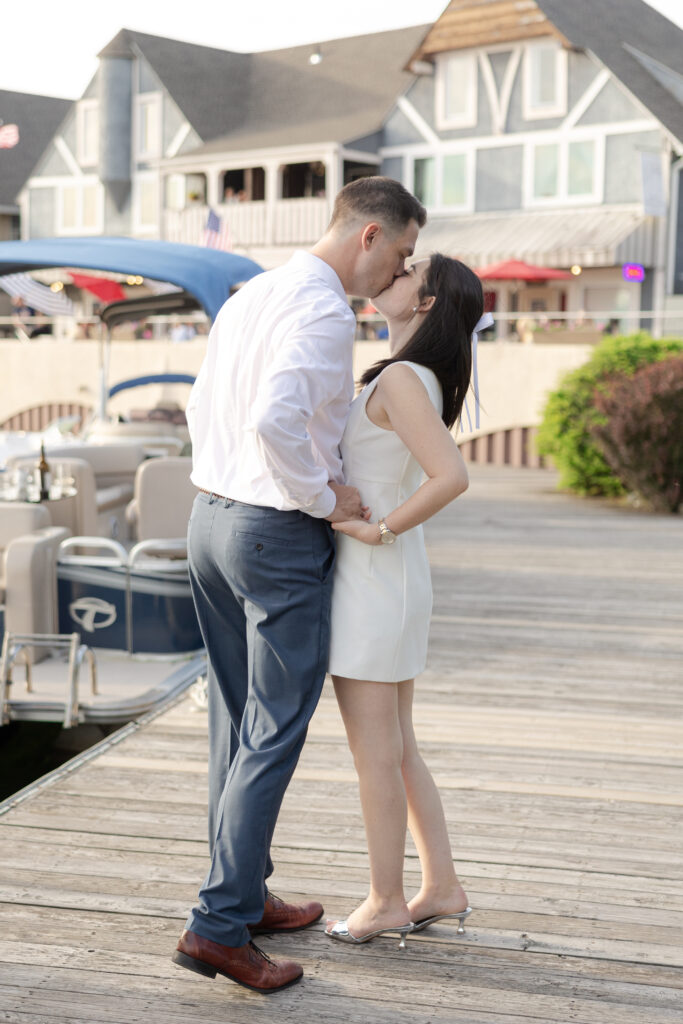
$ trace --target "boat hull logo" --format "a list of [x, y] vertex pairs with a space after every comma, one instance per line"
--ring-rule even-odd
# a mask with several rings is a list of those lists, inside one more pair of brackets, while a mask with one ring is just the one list
[[116, 606], [102, 599], [93, 597], [83, 597], [69, 604], [69, 613], [72, 619], [80, 625], [84, 631], [91, 633], [98, 629], [102, 629], [111, 625], [116, 621], [117, 615]]

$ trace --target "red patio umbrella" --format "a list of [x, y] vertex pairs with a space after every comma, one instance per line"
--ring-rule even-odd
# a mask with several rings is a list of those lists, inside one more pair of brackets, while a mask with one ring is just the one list
[[536, 281], [542, 281], [560, 279], [570, 279], [572, 275], [565, 271], [532, 265], [520, 260], [509, 260], [481, 268], [475, 271], [480, 278], [486, 280], [501, 280]]

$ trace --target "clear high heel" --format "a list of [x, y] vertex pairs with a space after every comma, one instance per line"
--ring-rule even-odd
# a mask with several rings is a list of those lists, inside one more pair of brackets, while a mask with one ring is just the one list
[[458, 919], [459, 923], [458, 925], [457, 934], [465, 934], [464, 921], [473, 911], [469, 906], [462, 911], [454, 913], [443, 914], [439, 914], [419, 920], [414, 923], [413, 931], [418, 932], [435, 923], [441, 920], [450, 919]]
[[329, 922], [325, 930], [325, 934], [340, 941], [355, 944], [363, 944], [374, 938], [385, 935], [399, 935], [399, 949], [406, 949], [406, 936], [416, 929], [411, 921], [407, 925], [376, 930], [359, 937], [355, 936], [349, 931], [347, 919], [339, 921]]

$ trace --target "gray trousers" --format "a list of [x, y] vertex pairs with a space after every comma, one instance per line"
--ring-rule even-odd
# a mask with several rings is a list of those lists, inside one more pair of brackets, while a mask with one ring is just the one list
[[211, 865], [185, 927], [206, 938], [233, 947], [250, 941], [247, 925], [259, 921], [263, 913], [267, 878], [272, 871], [270, 846], [281, 803], [299, 757], [310, 720], [319, 699], [327, 667], [334, 542], [330, 524], [297, 511], [284, 512], [199, 493], [195, 500], [188, 533], [188, 555], [193, 596], [211, 667], [209, 675], [209, 823]]

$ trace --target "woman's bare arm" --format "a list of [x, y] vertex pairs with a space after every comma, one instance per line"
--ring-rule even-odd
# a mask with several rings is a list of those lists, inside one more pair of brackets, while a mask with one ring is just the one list
[[[435, 408], [422, 381], [408, 365], [398, 363], [390, 365], [381, 375], [374, 392], [368, 401], [367, 413], [375, 424], [385, 429], [393, 429], [416, 459], [428, 477], [414, 494], [394, 510], [375, 510], [394, 533], [400, 534], [425, 521], [466, 490], [469, 481], [465, 464], [454, 439]], [[369, 544], [380, 544], [379, 527], [375, 524], [358, 522], [334, 523], [334, 528]]]

